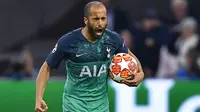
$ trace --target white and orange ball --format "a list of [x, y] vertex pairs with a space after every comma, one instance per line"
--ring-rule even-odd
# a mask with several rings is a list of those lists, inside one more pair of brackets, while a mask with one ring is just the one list
[[111, 78], [115, 81], [120, 83], [123, 79], [125, 79], [129, 77], [129, 73], [132, 72], [134, 73], [137, 72], [138, 68], [136, 59], [134, 58], [130, 55], [126, 53], [119, 53], [115, 55], [112, 60], [109, 67], [110, 71], [109, 72]]

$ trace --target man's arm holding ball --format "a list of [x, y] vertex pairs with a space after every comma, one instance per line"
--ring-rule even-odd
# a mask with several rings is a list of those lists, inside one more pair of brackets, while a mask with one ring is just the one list
[[128, 54], [132, 56], [132, 57], [136, 59], [138, 68], [138, 71], [135, 73], [130, 73], [130, 77], [127, 78], [129, 79], [124, 79], [122, 82], [127, 85], [133, 87], [137, 87], [141, 82], [144, 78], [144, 73], [140, 62], [136, 56], [128, 49]]

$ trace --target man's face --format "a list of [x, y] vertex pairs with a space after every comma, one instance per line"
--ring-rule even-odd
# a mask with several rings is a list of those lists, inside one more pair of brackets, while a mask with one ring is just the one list
[[90, 10], [90, 13], [88, 17], [86, 18], [85, 18], [87, 22], [86, 21], [86, 26], [87, 26], [91, 35], [98, 39], [101, 38], [107, 26], [107, 15], [105, 7], [101, 6], [92, 6]]

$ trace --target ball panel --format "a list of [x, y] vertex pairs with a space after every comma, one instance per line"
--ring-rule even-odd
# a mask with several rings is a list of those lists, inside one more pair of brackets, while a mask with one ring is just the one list
[[112, 63], [118, 63], [122, 62], [122, 57], [119, 55], [118, 55], [114, 57], [112, 61]]
[[128, 65], [129, 68], [131, 72], [135, 73], [137, 69], [137, 66], [135, 62], [131, 61]]
[[112, 66], [112, 72], [117, 75], [118, 74], [119, 74], [121, 70], [121, 66], [117, 64], [113, 65]]
[[132, 57], [128, 54], [123, 54], [123, 58], [127, 63], [127, 61], [131, 61], [132, 59]]
[[111, 78], [114, 78], [114, 76], [112, 72], [110, 71], [109, 70], [109, 74]]
[[130, 71], [126, 68], [122, 70], [120, 74], [120, 77], [124, 78], [128, 78]]

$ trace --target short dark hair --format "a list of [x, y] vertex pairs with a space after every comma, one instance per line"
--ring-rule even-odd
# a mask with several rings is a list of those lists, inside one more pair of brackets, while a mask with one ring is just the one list
[[104, 4], [98, 1], [93, 1], [91, 2], [90, 2], [87, 4], [86, 5], [84, 8], [84, 16], [87, 17], [89, 16], [91, 7], [93, 6], [91, 5], [103, 5], [104, 7]]

